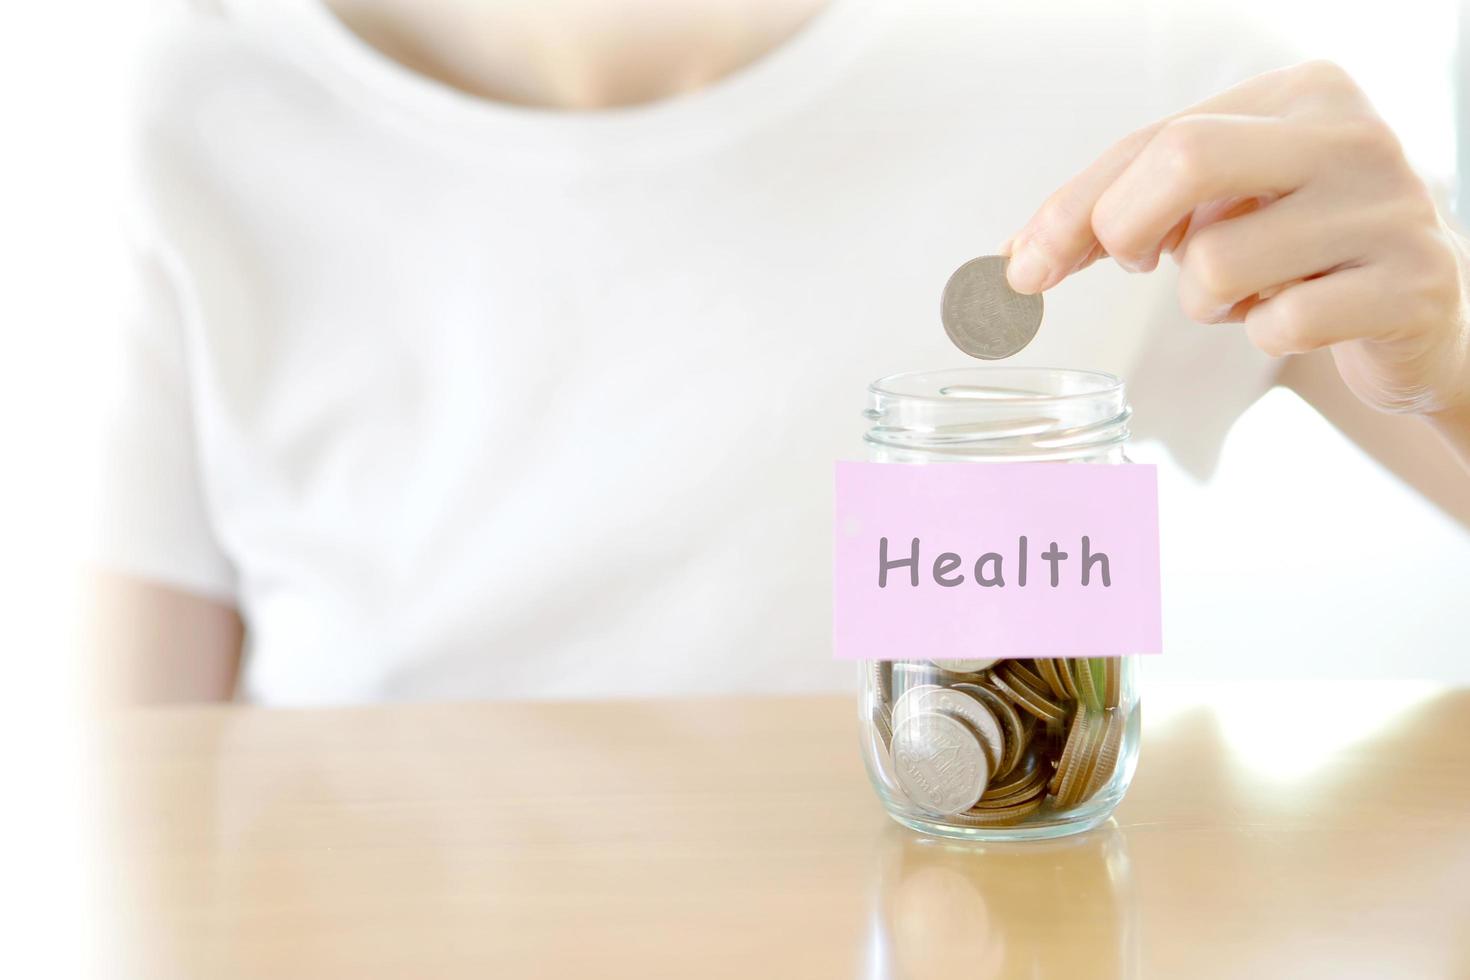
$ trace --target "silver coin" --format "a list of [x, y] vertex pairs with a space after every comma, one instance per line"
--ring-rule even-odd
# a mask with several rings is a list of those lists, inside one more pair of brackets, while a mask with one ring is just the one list
[[930, 661], [892, 661], [890, 669], [892, 690], [896, 694], [902, 689], [922, 683], [933, 683], [941, 672]]
[[968, 683], [958, 683], [952, 689], [964, 692], [986, 706], [1000, 723], [1004, 734], [1004, 752], [997, 770], [992, 773], [992, 778], [1002, 777], [1009, 774], [1020, 760], [1021, 754], [1027, 743], [1027, 736], [1023, 720], [1015, 708], [993, 691], [981, 685]]
[[895, 701], [891, 710], [892, 724], [895, 729], [913, 713], [916, 699], [922, 695], [945, 689], [941, 686], [936, 684], [919, 684], [905, 690]]
[[912, 702], [912, 712], [936, 711], [955, 716], [969, 725], [980, 737], [986, 752], [989, 772], [997, 772], [1005, 756], [1006, 743], [1001, 724], [989, 707], [967, 692], [955, 689], [943, 689], [924, 693]]
[[977, 735], [962, 722], [948, 715], [935, 712], [926, 712], [912, 715], [895, 728], [891, 745], [891, 758], [897, 782], [909, 799], [922, 809], [940, 815], [960, 813], [971, 808], [984, 792], [989, 773], [985, 752]]
[[1043, 313], [1043, 296], [1017, 293], [1008, 284], [1005, 274], [1008, 259], [1003, 256], [983, 256], [968, 261], [954, 272], [944, 287], [941, 302], [941, 315], [944, 328], [951, 341], [966, 354], [988, 360], [1006, 358], [1023, 349], [1037, 334]]
[[956, 660], [933, 660], [929, 662], [941, 668], [952, 672], [969, 673], [976, 673], [986, 669], [999, 661], [995, 659], [960, 659]]
[[892, 680], [891, 663], [884, 661], [870, 661], [868, 668], [869, 683], [875, 697], [880, 705], [887, 706], [891, 698], [891, 688]]

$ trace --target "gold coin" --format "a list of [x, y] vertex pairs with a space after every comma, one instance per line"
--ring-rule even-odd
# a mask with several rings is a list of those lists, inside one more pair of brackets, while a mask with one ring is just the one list
[[1121, 696], [1121, 681], [1122, 663], [1120, 658], [1116, 657], [1102, 658], [1104, 676], [1102, 693], [1104, 708], [1116, 708], [1120, 706]]
[[1126, 726], [1126, 718], [1120, 708], [1107, 710], [1108, 722], [1101, 743], [1097, 758], [1079, 799], [1079, 803], [1092, 798], [1111, 780], [1117, 765]]
[[982, 799], [968, 812], [990, 812], [1010, 809], [1032, 801], [1043, 801], [1046, 796], [1045, 781], [1043, 780], [1029, 787], [1024, 791], [1005, 798], [999, 798], [991, 800]]
[[1035, 733], [1039, 724], [1035, 716], [1028, 713], [1020, 715], [1023, 723], [1022, 752], [1024, 752], [1031, 747], [1035, 738]]
[[1091, 659], [1085, 658], [1079, 658], [1072, 661], [1072, 666], [1075, 680], [1079, 693], [1079, 698], [1091, 711], [1100, 711], [1103, 707], [1103, 700], [1099, 682], [1100, 678], [1094, 672]]
[[992, 678], [998, 675], [1005, 677], [1012, 688], [1019, 686], [1024, 687], [1028, 693], [1032, 693], [1052, 702], [1057, 703], [1041, 675], [1031, 668], [1016, 661], [1010, 661], [992, 673]]
[[1002, 808], [1021, 803], [1036, 797], [1045, 795], [1048, 776], [1047, 770], [1038, 765], [1023, 782], [1006, 792], [992, 792], [990, 786], [976, 804], [975, 808], [986, 809]]
[[1062, 684], [1067, 698], [1071, 700], [1078, 700], [1080, 696], [1072, 669], [1071, 661], [1065, 659], [1057, 658], [1055, 661]]
[[1036, 661], [1038, 672], [1051, 692], [1060, 700], [1067, 700], [1069, 696], [1063, 684], [1058, 667], [1058, 661], [1050, 658], [1041, 658]]
[[1019, 678], [1029, 686], [1039, 691], [1045, 691], [1047, 686], [1042, 676], [1034, 667], [1035, 662], [1017, 659], [1006, 660], [1003, 666], [1011, 673]]
[[1039, 795], [1032, 799], [1016, 805], [1000, 809], [988, 810], [971, 809], [964, 812], [949, 816], [947, 820], [960, 826], [981, 827], [1007, 826], [1016, 823], [1035, 812], [1044, 802], [1045, 797]]
[[1037, 688], [1044, 687], [1044, 682], [1038, 682], [1038, 687], [1033, 687], [1026, 683], [1018, 673], [1014, 671], [1008, 665], [992, 672], [991, 679], [1001, 693], [1010, 698], [1017, 706], [1045, 722], [1052, 723], [1061, 723], [1065, 721], [1068, 713], [1066, 707], [1052, 700]]
[[1074, 755], [1068, 772], [1063, 778], [1055, 795], [1058, 806], [1071, 807], [1081, 802], [1083, 792], [1094, 770], [1107, 726], [1105, 717], [1100, 713], [1089, 712], [1090, 716], [1085, 739], [1079, 746], [1079, 751]]
[[1088, 729], [1095, 714], [1085, 707], [1080, 707], [1074, 717], [1054, 774], [1048, 786], [1049, 793], [1058, 796], [1063, 781], [1074, 769], [1076, 760], [1089, 736]]
[[987, 787], [986, 795], [992, 798], [1010, 795], [1026, 785], [1039, 773], [1046, 775], [1050, 772], [1042, 764], [1039, 756], [1034, 753], [1028, 753], [1012, 772], [1002, 779], [992, 781]]

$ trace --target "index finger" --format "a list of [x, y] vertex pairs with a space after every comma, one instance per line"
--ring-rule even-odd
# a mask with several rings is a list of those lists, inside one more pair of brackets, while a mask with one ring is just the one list
[[1104, 253], [1092, 230], [1092, 214], [1100, 198], [1165, 125], [1182, 116], [1198, 113], [1226, 113], [1249, 114], [1253, 107], [1257, 114], [1268, 114], [1280, 108], [1271, 96], [1281, 88], [1281, 75], [1288, 69], [1256, 76], [1210, 98], [1132, 133], [1100, 155], [1092, 164], [1053, 193], [1011, 241], [1007, 277], [1012, 287], [1023, 294], [1043, 291]]
[[1102, 253], [1091, 226], [1091, 216], [1096, 203], [1148, 143], [1163, 123], [1159, 122], [1133, 133], [1110, 148], [1087, 168], [1052, 194], [1010, 242], [1006, 276], [1012, 288], [1022, 293], [1038, 293], [1083, 267]]

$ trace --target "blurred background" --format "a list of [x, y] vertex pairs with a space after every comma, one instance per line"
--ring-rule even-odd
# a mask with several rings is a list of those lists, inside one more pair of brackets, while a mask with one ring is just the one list
[[[58, 977], [86, 969], [91, 925], [81, 917], [90, 837], [81, 769], [87, 750], [75, 721], [80, 669], [71, 653], [80, 623], [77, 560], [91, 534], [93, 399], [109, 375], [102, 337], [127, 289], [117, 197], [124, 85], [154, 5], [119, 2], [32, 4], [7, 12], [0, 47], [9, 136], [4, 156], [4, 322], [8, 344], [0, 368], [4, 405], [3, 593], [6, 709], [0, 719], [5, 769], [20, 792], [6, 815], [25, 896], [7, 896], [6, 922], [35, 922], [13, 953], [45, 948]], [[1338, 675], [1470, 683], [1470, 533], [1463, 523], [1389, 474], [1294, 395], [1278, 388], [1251, 406], [1232, 429], [1217, 465], [1207, 475], [1182, 467], [1155, 443], [1138, 442], [1130, 455], [1161, 467], [1164, 536], [1166, 645], [1189, 623], [1188, 655], [1165, 655], [1146, 664], [1146, 679]], [[1470, 158], [1470, 19], [1454, 0], [1407, 0], [1386, 6], [1279, 0], [1238, 6], [1242, 24], [1256, 24], [1302, 55], [1335, 59], [1353, 74], [1400, 136], [1415, 165], [1465, 222], [1470, 204], [1456, 167]], [[859, 456], [859, 392], [853, 392], [853, 459]]]
[[[1155, 675], [1200, 677], [1331, 671], [1368, 676], [1417, 676], [1470, 681], [1470, 643], [1453, 611], [1470, 601], [1470, 537], [1461, 521], [1412, 492], [1337, 433], [1294, 395], [1277, 389], [1249, 408], [1234, 429], [1213, 472], [1181, 467], [1159, 446], [1137, 441], [1131, 456], [1161, 465], [1165, 506], [1166, 623], [1210, 622], [1214, 629], [1189, 631], [1189, 656], [1163, 658], [1150, 667]], [[106, 338], [128, 287], [117, 202], [126, 84], [141, 39], [167, 3], [47, 4], [21, 15], [23, 28], [6, 32], [9, 114], [24, 135], [9, 155], [6, 322], [13, 344], [5, 369], [12, 459], [27, 461], [7, 488], [17, 501], [6, 508], [9, 595], [26, 594], [25, 620], [35, 622], [28, 643], [49, 646], [58, 623], [75, 622], [74, 563], [91, 535], [95, 398], [109, 378]], [[1458, 53], [1467, 25], [1455, 0], [1423, 0], [1358, 10], [1308, 0], [1237, 5], [1242, 31], [1257, 30], [1302, 57], [1330, 57], [1349, 69], [1400, 136], [1414, 164], [1464, 221], [1465, 194], [1455, 178], [1470, 132], [1465, 61]], [[22, 670], [39, 672], [23, 687], [62, 690], [71, 686], [56, 658], [23, 658]], [[1300, 636], [1302, 650], [1335, 649], [1334, 664], [1280, 655], [1290, 642], [1263, 649], [1263, 637]], [[1357, 572], [1369, 555], [1377, 572], [1371, 579]], [[1304, 619], [1301, 608], [1334, 612]], [[853, 447], [857, 455], [859, 422], [854, 412]]]

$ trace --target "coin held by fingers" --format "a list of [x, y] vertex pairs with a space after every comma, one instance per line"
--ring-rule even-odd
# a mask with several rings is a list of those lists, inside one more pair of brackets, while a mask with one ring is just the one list
[[997, 360], [1011, 356], [1023, 349], [1036, 336], [1043, 314], [1042, 295], [1017, 292], [1007, 279], [1008, 256], [988, 255], [969, 260], [953, 273], [944, 287], [941, 299], [941, 316], [944, 328], [951, 341], [966, 354], [985, 360]]

